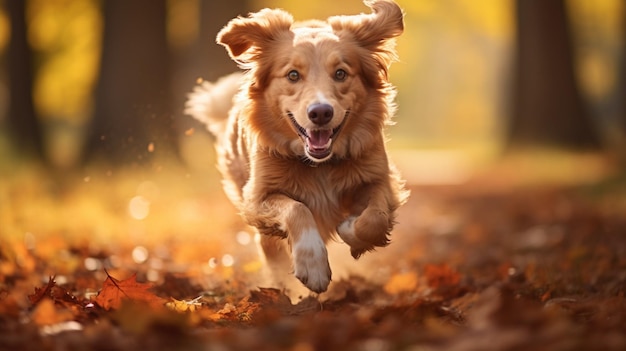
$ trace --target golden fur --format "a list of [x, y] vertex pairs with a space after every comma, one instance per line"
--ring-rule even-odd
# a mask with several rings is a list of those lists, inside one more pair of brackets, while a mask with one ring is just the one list
[[[204, 83], [191, 94], [187, 106], [187, 112], [205, 123], [216, 138], [219, 169], [222, 173], [225, 191], [247, 222], [263, 234], [261, 243], [270, 264], [284, 265], [284, 257], [291, 257], [294, 273], [311, 291], [324, 292], [330, 281], [331, 273], [324, 243], [338, 235], [350, 246], [352, 256], [357, 258], [366, 251], [387, 245], [398, 207], [405, 201], [408, 194], [398, 173], [388, 159], [385, 149], [384, 129], [393, 116], [395, 91], [387, 79], [388, 67], [396, 57], [393, 38], [403, 33], [403, 12], [392, 0], [372, 0], [364, 2], [373, 10], [371, 14], [331, 17], [324, 21], [294, 22], [292, 16], [283, 10], [267, 9], [231, 20], [218, 34], [217, 40], [247, 73], [227, 76], [214, 84]], [[282, 244], [277, 238], [287, 238], [288, 246]]]

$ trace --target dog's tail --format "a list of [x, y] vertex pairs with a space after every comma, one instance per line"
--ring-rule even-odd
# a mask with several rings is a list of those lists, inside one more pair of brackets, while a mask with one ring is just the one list
[[206, 125], [210, 133], [217, 137], [222, 135], [227, 121], [229, 112], [233, 105], [233, 99], [238, 92], [243, 82], [243, 73], [237, 72], [221, 78], [214, 83], [205, 81], [195, 87], [193, 91], [188, 95], [188, 99], [185, 106], [185, 114], [190, 115]]

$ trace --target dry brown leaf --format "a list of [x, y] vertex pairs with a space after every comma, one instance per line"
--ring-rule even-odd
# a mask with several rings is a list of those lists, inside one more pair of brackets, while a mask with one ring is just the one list
[[118, 280], [107, 274], [107, 278], [105, 281], [101, 290], [95, 299], [95, 303], [104, 309], [108, 310], [113, 309], [118, 309], [121, 305], [123, 301], [127, 300], [146, 303], [153, 308], [158, 308], [163, 307], [166, 301], [149, 290], [153, 287], [151, 284], [136, 282], [136, 273], [124, 280]]
[[[252, 322], [255, 316], [255, 322], [261, 322], [277, 318], [288, 315], [297, 315], [311, 310], [308, 299], [303, 300], [299, 305], [293, 305], [288, 297], [280, 290], [272, 288], [260, 288], [257, 290], [250, 291], [250, 294], [242, 299], [236, 304], [226, 303], [223, 308], [216, 312], [209, 315], [208, 319], [212, 321], [242, 322], [247, 323]], [[316, 302], [316, 307], [320, 304]]]
[[40, 288], [36, 287], [35, 288], [35, 292], [32, 294], [28, 295], [29, 300], [33, 306], [38, 304], [44, 297], [50, 297], [53, 288], [56, 284], [56, 283], [53, 276], [50, 276], [48, 282], [45, 286]]

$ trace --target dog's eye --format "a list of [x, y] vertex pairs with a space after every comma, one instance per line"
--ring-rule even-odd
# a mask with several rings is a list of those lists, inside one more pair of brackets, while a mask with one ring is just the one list
[[347, 73], [346, 71], [342, 69], [338, 69], [335, 73], [335, 80], [340, 81], [344, 81], [347, 77]]
[[287, 77], [290, 81], [295, 82], [296, 82], [300, 79], [300, 75], [298, 71], [294, 70], [292, 70], [288, 72]]

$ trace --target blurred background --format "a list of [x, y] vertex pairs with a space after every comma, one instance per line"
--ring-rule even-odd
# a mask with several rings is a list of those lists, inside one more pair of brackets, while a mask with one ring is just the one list
[[[192, 164], [199, 153], [196, 133], [202, 129], [182, 113], [185, 97], [199, 79], [212, 80], [237, 69], [214, 39], [217, 32], [230, 18], [266, 7], [280, 7], [292, 12], [297, 19], [317, 18], [370, 11], [359, 1], [332, 1], [298, 2], [275, 0], [240, 0], [218, 1], [184, 0], [29, 0], [22, 1], [0, 0], [0, 151], [3, 159], [29, 157], [58, 169], [74, 169], [97, 159], [114, 165], [147, 164], [160, 156], [175, 157]], [[488, 161], [515, 146], [533, 146], [623, 153], [626, 125], [625, 90], [626, 82], [626, 7], [622, 0], [550, 0], [464, 0], [422, 1], [398, 0], [406, 13], [406, 32], [397, 42], [401, 60], [392, 67], [391, 80], [399, 88], [397, 126], [390, 129], [392, 149], [461, 151], [464, 155]]]
[[[282, 7], [301, 20], [370, 11], [361, 1], [211, 0], [0, 0], [0, 225], [0, 231], [16, 233], [21, 239], [26, 232], [75, 230], [105, 237], [111, 232], [148, 233], [150, 227], [172, 234], [184, 223], [190, 231], [205, 230], [207, 213], [211, 214], [213, 227], [221, 220], [230, 229], [232, 212], [221, 193], [211, 141], [203, 127], [182, 113], [186, 96], [200, 80], [213, 80], [238, 68], [214, 39], [219, 29], [233, 17], [266, 7]], [[622, 0], [397, 0], [406, 13], [406, 32], [396, 41], [400, 60], [392, 66], [390, 80], [399, 88], [397, 124], [389, 129], [391, 153], [411, 185], [462, 184], [482, 173], [498, 170], [486, 178], [489, 185], [521, 178], [529, 172], [560, 183], [594, 182], [624, 170], [626, 155], [626, 3]], [[113, 229], [115, 220], [123, 224], [124, 230]]]

